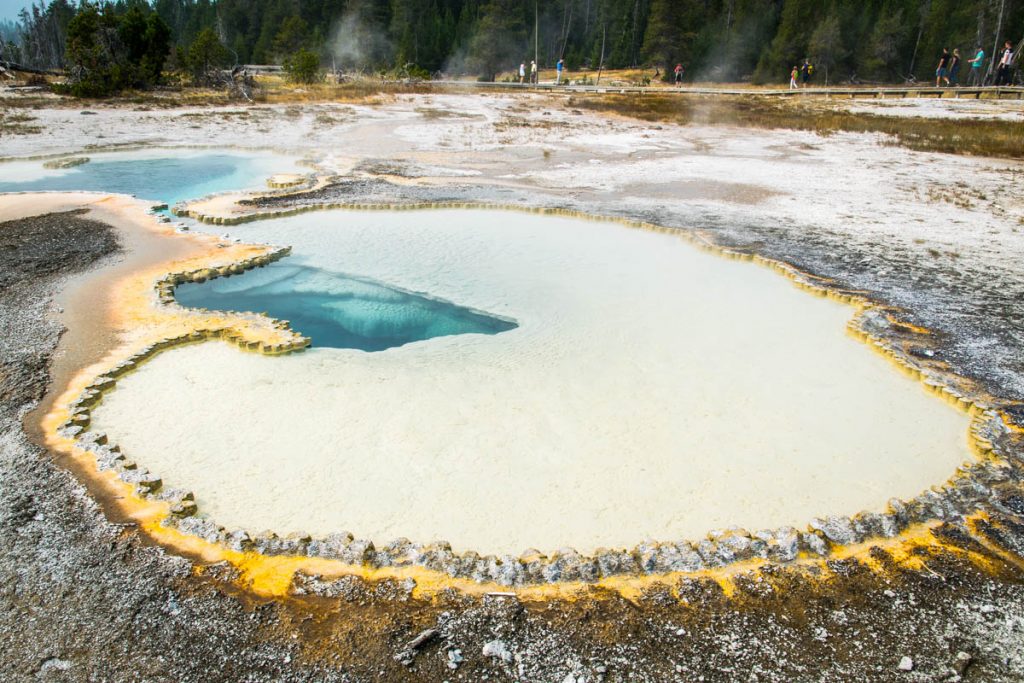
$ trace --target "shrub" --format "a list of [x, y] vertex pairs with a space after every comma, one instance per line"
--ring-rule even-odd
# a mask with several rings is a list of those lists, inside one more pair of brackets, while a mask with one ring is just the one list
[[210, 28], [205, 28], [197, 36], [188, 49], [186, 59], [187, 65], [193, 79], [193, 84], [204, 85], [211, 85], [214, 81], [213, 74], [226, 65], [229, 57], [228, 51], [223, 45], [215, 32]]
[[309, 84], [320, 80], [320, 60], [317, 54], [307, 49], [302, 48], [284, 60], [283, 66], [290, 81], [297, 83]]

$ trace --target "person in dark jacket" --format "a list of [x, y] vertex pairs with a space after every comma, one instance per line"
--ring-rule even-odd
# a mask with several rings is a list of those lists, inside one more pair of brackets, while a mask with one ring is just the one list
[[940, 57], [936, 71], [936, 87], [941, 87], [943, 82], [949, 86], [948, 70], [951, 57], [948, 48], [943, 48], [942, 54]]
[[948, 84], [954, 87], [959, 87], [958, 76], [961, 65], [961, 57], [958, 49], [954, 49], [952, 55], [949, 66], [949, 71]]

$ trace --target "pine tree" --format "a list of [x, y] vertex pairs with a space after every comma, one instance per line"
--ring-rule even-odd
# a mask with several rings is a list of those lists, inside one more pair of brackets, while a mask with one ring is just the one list
[[280, 27], [273, 41], [273, 49], [276, 54], [283, 57], [297, 52], [300, 48], [307, 47], [310, 41], [310, 28], [301, 17], [293, 15], [287, 18]]
[[906, 23], [901, 9], [894, 10], [887, 6], [882, 12], [875, 24], [866, 49], [862, 56], [861, 66], [870, 77], [885, 79], [898, 75], [899, 56], [904, 48], [909, 27]]
[[813, 61], [820, 68], [824, 70], [825, 76], [825, 86], [829, 84], [830, 73], [847, 54], [843, 41], [839, 18], [834, 9], [818, 26], [810, 37], [809, 48]]
[[678, 56], [682, 39], [683, 30], [675, 7], [676, 3], [671, 0], [652, 0], [642, 50], [645, 60], [652, 64], [659, 65], [664, 71], [668, 71], [673, 60]]
[[771, 82], [783, 79], [791, 67], [798, 64], [806, 56], [809, 35], [819, 20], [822, 12], [822, 3], [818, 0], [785, 0], [778, 29], [769, 47], [761, 56], [755, 75], [755, 80], [759, 82]]
[[511, 0], [492, 0], [482, 8], [476, 32], [469, 44], [468, 66], [483, 79], [493, 81], [498, 71], [504, 68], [511, 68], [519, 64], [527, 54], [525, 22], [521, 11], [521, 3]]

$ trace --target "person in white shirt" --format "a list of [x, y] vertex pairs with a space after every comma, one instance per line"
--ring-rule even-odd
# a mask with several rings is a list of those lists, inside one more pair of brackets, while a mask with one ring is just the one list
[[526, 76], [525, 68], [525, 64], [524, 62], [519, 65], [519, 83], [524, 85], [525, 81], [525, 74]]
[[1013, 57], [1013, 46], [1011, 41], [1006, 41], [1002, 55], [999, 62], [995, 85], [1009, 85], [1011, 80], [1011, 76]]

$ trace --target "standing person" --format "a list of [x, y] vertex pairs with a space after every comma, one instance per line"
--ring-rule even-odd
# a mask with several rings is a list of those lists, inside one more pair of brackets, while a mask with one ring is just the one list
[[948, 83], [954, 87], [959, 87], [958, 76], [961, 64], [961, 56], [957, 47], [953, 51], [949, 66], [949, 72]]
[[535, 60], [531, 60], [530, 75], [531, 83], [537, 84], [538, 80], [538, 72], [537, 65]]
[[794, 66], [791, 71], [790, 86], [791, 91], [800, 88], [797, 81], [799, 74], [799, 70], [797, 66]]
[[968, 62], [971, 68], [970, 81], [970, 85], [974, 87], [982, 86], [983, 82], [983, 73], [982, 68], [984, 64], [986, 54], [980, 46], [976, 48], [976, 56]]
[[804, 88], [808, 87], [811, 75], [813, 72], [813, 66], [810, 64], [809, 59], [805, 59], [800, 68], [800, 79]]
[[556, 65], [556, 85], [561, 83], [564, 66], [564, 59], [559, 59]]
[[525, 62], [521, 62], [519, 69], [519, 83], [524, 85], [525, 81], [526, 72], [525, 69]]
[[1013, 58], [1013, 44], [1008, 39], [1005, 43], [1003, 52], [1000, 59], [996, 78], [995, 85], [1009, 85]]
[[684, 69], [680, 62], [676, 64], [674, 71], [674, 79], [675, 85], [680, 86], [682, 85], [683, 79]]
[[948, 48], [943, 48], [942, 54], [939, 60], [936, 71], [936, 87], [941, 87], [942, 82], [945, 81], [946, 85], [949, 85], [948, 70], [950, 59]]

